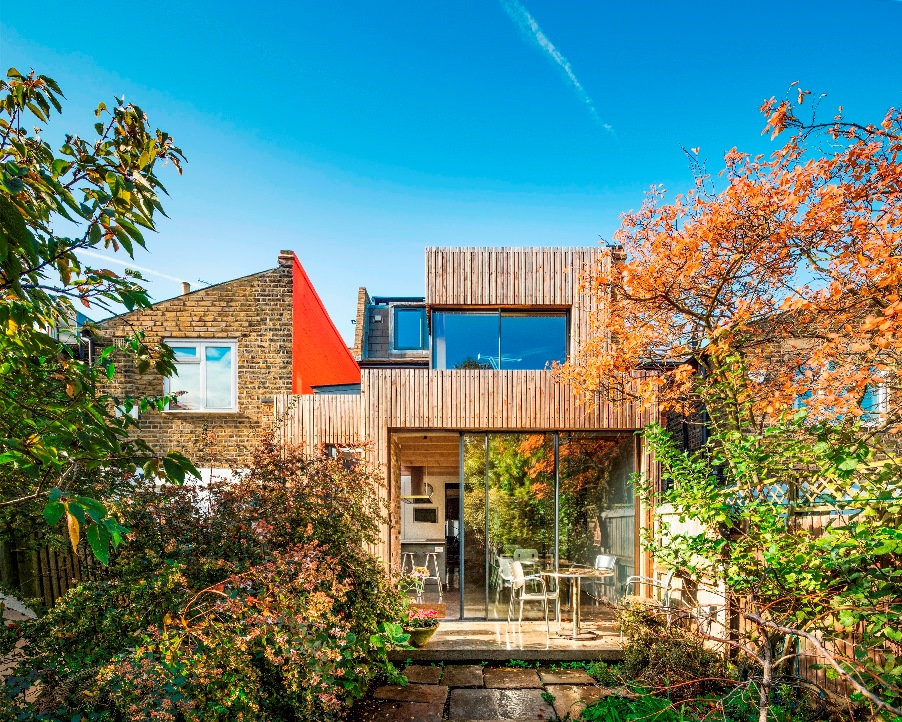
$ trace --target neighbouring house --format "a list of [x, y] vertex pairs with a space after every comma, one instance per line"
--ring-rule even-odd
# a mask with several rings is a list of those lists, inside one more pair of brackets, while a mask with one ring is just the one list
[[586, 265], [605, 262], [602, 248], [427, 248], [424, 297], [371, 296], [364, 288], [359, 290], [354, 352], [360, 367], [360, 385], [340, 394], [275, 394], [276, 416], [285, 415], [281, 438], [310, 448], [363, 446], [365, 458], [383, 474], [386, 484], [379, 490], [390, 512], [377, 553], [397, 568], [425, 567], [429, 595], [441, 594], [449, 617], [498, 619], [506, 617], [511, 561], [520, 561], [529, 570], [569, 568], [573, 564], [593, 566], [599, 555], [615, 557], [615, 576], [586, 590], [595, 596], [612, 596], [628, 575], [652, 573], [650, 556], [640, 551], [638, 530], [651, 525], [651, 510], [636, 502], [629, 477], [638, 470], [657, 480], [659, 473], [635, 431], [660, 418], [657, 408], [641, 408], [629, 400], [614, 405], [599, 398], [589, 405], [554, 377], [551, 367], [573, 355], [590, 333], [591, 295], [580, 286], [581, 271]]
[[332, 322], [297, 256], [291, 251], [281, 251], [275, 268], [193, 291], [186, 287], [183, 295], [154, 304], [151, 308], [138, 310], [98, 322], [94, 341], [97, 348], [115, 344], [140, 329], [149, 344], [166, 343], [173, 348], [179, 375], [167, 379], [155, 373], [140, 373], [124, 356], [107, 391], [116, 397], [179, 394], [163, 413], [151, 409], [139, 415], [140, 434], [160, 453], [176, 449], [188, 455], [205, 474], [246, 467], [262, 427], [272, 421], [274, 393], [301, 394], [360, 385], [359, 367]]

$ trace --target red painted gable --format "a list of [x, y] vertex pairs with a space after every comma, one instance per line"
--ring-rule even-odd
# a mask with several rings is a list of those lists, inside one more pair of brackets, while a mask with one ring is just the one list
[[314, 386], [321, 386], [360, 383], [360, 369], [328, 314], [304, 269], [295, 254], [293, 263], [292, 364], [293, 394], [311, 394]]

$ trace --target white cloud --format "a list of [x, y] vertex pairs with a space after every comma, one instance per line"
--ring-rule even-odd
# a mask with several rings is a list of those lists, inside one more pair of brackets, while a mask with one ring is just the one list
[[77, 255], [82, 255], [127, 267], [127, 268], [154, 275], [171, 281], [180, 282], [182, 279], [156, 271], [152, 269], [135, 264], [130, 261], [83, 249], [79, 249], [75, 251]]
[[613, 127], [609, 124], [602, 121], [591, 98], [577, 78], [569, 62], [543, 32], [533, 17], [518, 0], [501, 0], [502, 6], [508, 15], [526, 36], [534, 41], [547, 56], [553, 62], [560, 68], [595, 122], [605, 130], [613, 134]]

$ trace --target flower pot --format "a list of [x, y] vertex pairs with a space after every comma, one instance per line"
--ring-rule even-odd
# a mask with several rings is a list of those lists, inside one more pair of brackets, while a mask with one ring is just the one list
[[409, 634], [410, 636], [409, 644], [418, 648], [426, 644], [433, 635], [437, 629], [438, 625], [430, 627], [414, 628], [404, 628], [404, 632]]

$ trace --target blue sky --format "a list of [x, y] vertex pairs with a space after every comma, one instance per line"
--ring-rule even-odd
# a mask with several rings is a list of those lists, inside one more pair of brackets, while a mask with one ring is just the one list
[[422, 295], [424, 247], [428, 245], [592, 245], [617, 230], [620, 212], [638, 207], [648, 186], [659, 183], [676, 193], [691, 183], [682, 147], [700, 147], [712, 170], [728, 148], [767, 153], [758, 107], [765, 98], [784, 95], [791, 82], [827, 95], [824, 116], [842, 104], [849, 118], [878, 121], [889, 106], [902, 104], [902, 1], [886, 0], [796, 2], [712, 3], [491, 0], [299, 3], [163, 2], [102, 16], [48, 0], [36, 11], [26, 3], [5, 2], [0, 17], [0, 62], [24, 72], [32, 68], [56, 78], [69, 99], [52, 128], [89, 135], [96, 103], [122, 94], [143, 107], [154, 124], [172, 133], [189, 158], [183, 177], [162, 173], [172, 197], [164, 204], [170, 216], [133, 264], [159, 272], [147, 277], [157, 300], [177, 294], [177, 279], [215, 283], [273, 266], [280, 248], [296, 250], [341, 332], [350, 340], [358, 285], [380, 295]]

